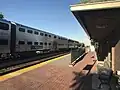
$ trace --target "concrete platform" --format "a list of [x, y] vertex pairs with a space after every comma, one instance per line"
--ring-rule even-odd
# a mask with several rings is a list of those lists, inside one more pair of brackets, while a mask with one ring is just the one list
[[81, 60], [73, 67], [69, 67], [69, 65], [71, 61], [70, 54], [58, 60], [54, 60], [54, 61], [42, 66], [30, 71], [24, 73], [14, 77], [8, 79], [3, 81], [0, 81], [0, 90], [71, 90], [69, 89], [76, 90], [92, 90], [92, 77], [87, 77], [85, 76], [89, 73], [92, 73], [96, 71], [96, 64], [94, 60], [95, 58], [91, 56], [94, 56], [94, 53], [90, 52]]

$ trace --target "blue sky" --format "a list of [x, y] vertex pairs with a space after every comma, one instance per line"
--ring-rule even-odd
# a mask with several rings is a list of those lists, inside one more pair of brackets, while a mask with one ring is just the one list
[[70, 5], [73, 4], [77, 3], [81, 0], [1, 0], [0, 11], [1, 12], [3, 13], [6, 19], [19, 23], [32, 27], [44, 30], [61, 36], [65, 36], [65, 37], [80, 41], [80, 42], [84, 40], [86, 37], [86, 35], [84, 31], [81, 27], [78, 22], [72, 14], [70, 10]]

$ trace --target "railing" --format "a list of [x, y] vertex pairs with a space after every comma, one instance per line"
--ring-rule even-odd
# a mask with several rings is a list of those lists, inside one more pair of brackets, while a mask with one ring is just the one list
[[77, 49], [71, 50], [71, 63], [72, 63], [80, 59], [85, 53], [85, 48], [79, 48]]

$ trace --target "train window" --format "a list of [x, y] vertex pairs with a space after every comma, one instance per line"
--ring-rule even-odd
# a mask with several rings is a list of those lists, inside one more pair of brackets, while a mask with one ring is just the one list
[[19, 41], [20, 46], [21, 45], [25, 44], [25, 42], [23, 41]]
[[40, 42], [40, 45], [43, 45], [43, 42]]
[[59, 46], [63, 46], [65, 44], [58, 44]]
[[56, 36], [53, 37], [56, 38]]
[[44, 35], [47, 36], [47, 34]]
[[9, 30], [9, 25], [5, 23], [0, 22], [0, 29], [5, 30]]
[[31, 30], [27, 30], [27, 32], [32, 34], [34, 32]]
[[45, 45], [47, 45], [46, 41], [44, 44]]
[[36, 30], [34, 33], [34, 34], [38, 35], [39, 34]]
[[32, 42], [27, 42], [28, 45], [32, 45]]
[[23, 28], [19, 28], [20, 33], [21, 32], [25, 32], [25, 29]]
[[51, 35], [48, 36], [51, 37]]
[[61, 37], [57, 38], [60, 39], [60, 38]]
[[8, 45], [8, 40], [0, 40], [0, 45]]
[[48, 44], [51, 45], [51, 43]]
[[34, 42], [34, 45], [38, 45], [38, 42]]
[[42, 36], [45, 34], [41, 33], [39, 34]]

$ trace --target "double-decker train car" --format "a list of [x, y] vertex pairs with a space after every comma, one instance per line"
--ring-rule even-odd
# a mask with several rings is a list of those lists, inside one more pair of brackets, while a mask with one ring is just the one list
[[33, 28], [20, 24], [9, 21], [8, 20], [0, 19], [0, 57], [1, 59], [6, 58], [21, 57], [19, 56], [27, 54], [30, 55], [30, 53], [32, 53], [31, 56], [34, 52], [34, 54], [53, 52], [63, 50], [67, 50], [71, 48], [76, 48], [75, 43], [76, 41], [68, 39], [64, 37], [59, 36], [54, 34]]
[[78, 48], [80, 44], [78, 41], [74, 41], [74, 48]]
[[71, 49], [75, 48], [75, 41], [70, 39], [68, 41], [68, 48]]

